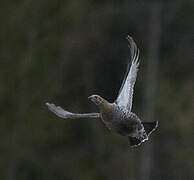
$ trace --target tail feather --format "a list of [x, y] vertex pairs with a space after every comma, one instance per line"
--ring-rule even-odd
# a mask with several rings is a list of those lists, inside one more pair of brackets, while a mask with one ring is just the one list
[[130, 147], [134, 147], [138, 146], [143, 142], [137, 138], [128, 136], [129, 144], [130, 142]]
[[152, 122], [142, 122], [143, 125], [147, 135], [149, 136], [158, 126], [158, 121], [154, 121]]

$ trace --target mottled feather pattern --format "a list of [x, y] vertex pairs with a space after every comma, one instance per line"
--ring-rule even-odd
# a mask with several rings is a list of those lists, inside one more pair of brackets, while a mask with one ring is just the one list
[[127, 137], [131, 147], [135, 147], [148, 140], [148, 136], [156, 129], [158, 124], [157, 121], [151, 122], [142, 122], [138, 116], [135, 113], [131, 112], [132, 106], [133, 95], [134, 87], [136, 80], [139, 64], [139, 50], [136, 45], [136, 44], [130, 36], [126, 36], [128, 41], [131, 55], [131, 66], [128, 64], [127, 72], [122, 84], [116, 100], [114, 103], [110, 103], [99, 95], [93, 95], [88, 97], [92, 102], [98, 106], [100, 113], [72, 113], [67, 111], [63, 109], [59, 106], [55, 106], [54, 104], [46, 103], [46, 104], [51, 111], [58, 116], [65, 119], [79, 119], [83, 118], [96, 119], [101, 119], [104, 124], [108, 129], [121, 135]]

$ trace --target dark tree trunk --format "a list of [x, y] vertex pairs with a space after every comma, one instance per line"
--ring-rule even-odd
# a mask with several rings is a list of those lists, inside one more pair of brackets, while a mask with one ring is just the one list
[[[147, 70], [147, 78], [145, 81], [145, 92], [144, 119], [146, 121], [154, 121], [155, 113], [156, 97], [156, 93], [158, 77], [158, 65], [160, 49], [161, 26], [161, 13], [162, 3], [158, 2], [153, 2], [150, 6], [150, 24], [149, 29], [150, 27], [148, 43], [148, 49]], [[153, 171], [153, 142], [152, 140], [145, 144], [141, 153], [140, 171], [139, 175], [139, 179], [143, 180], [147, 180], [151, 179], [151, 175]]]
[[17, 165], [17, 160], [15, 155], [13, 155], [9, 161], [8, 166], [6, 170], [6, 174], [5, 177], [6, 175], [5, 179], [8, 180], [16, 180]]

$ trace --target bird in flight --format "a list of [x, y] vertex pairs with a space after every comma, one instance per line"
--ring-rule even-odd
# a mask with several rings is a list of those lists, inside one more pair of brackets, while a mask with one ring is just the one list
[[59, 117], [66, 119], [85, 119], [83, 118], [92, 119], [100, 119], [108, 130], [115, 132], [119, 134], [128, 138], [130, 147], [135, 147], [148, 140], [149, 135], [156, 129], [158, 125], [158, 121], [147, 122], [142, 121], [135, 113], [131, 112], [132, 108], [133, 95], [134, 87], [136, 80], [139, 64], [139, 50], [137, 46], [131, 36], [127, 36], [126, 40], [127, 39], [129, 43], [130, 52], [131, 56], [131, 67], [129, 62], [128, 64], [128, 68], [116, 100], [112, 104], [105, 99], [98, 95], [92, 95], [88, 97], [99, 109], [99, 113], [73, 113], [65, 110], [59, 106], [53, 104], [47, 103], [48, 109]]

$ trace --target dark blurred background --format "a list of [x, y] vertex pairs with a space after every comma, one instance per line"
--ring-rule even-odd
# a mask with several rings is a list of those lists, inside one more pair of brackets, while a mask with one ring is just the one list
[[[0, 179], [5, 180], [92, 180], [190, 180], [194, 179], [194, 43], [194, 0], [151, 1], [135, 0], [126, 0], [120, 1], [112, 0], [63, 0], [42, 0], [38, 1], [28, 0], [0, 0], [0, 18], [1, 22], [0, 33], [0, 159]], [[135, 89], [133, 112], [137, 113], [144, 121], [159, 120], [159, 127], [156, 132], [152, 134], [149, 141], [134, 149], [129, 148], [127, 138], [121, 137], [115, 134], [109, 133], [99, 121], [92, 120], [64, 120], [57, 117], [47, 109], [44, 102], [51, 102], [61, 106], [70, 111], [77, 112], [88, 112], [97, 111], [96, 107], [88, 101], [87, 97], [92, 94], [98, 94], [113, 102], [116, 97], [130, 56], [126, 38], [127, 33], [132, 36], [140, 49], [141, 62]]]

